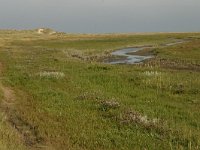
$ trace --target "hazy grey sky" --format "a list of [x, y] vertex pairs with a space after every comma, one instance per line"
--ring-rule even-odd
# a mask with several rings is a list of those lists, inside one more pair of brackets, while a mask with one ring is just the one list
[[72, 32], [92, 33], [117, 32], [151, 32], [158, 31], [156, 32], [165, 31], [200, 31], [200, 0], [0, 0], [0, 28], [3, 29], [7, 28], [22, 29], [28, 29], [42, 27], [49, 27], [59, 31]]

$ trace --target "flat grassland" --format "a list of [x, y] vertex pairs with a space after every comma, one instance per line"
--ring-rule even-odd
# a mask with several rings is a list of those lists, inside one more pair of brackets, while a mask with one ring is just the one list
[[[70, 34], [58, 33], [50, 34], [46, 33], [42, 34], [38, 34], [35, 30], [25, 31], [20, 31], [0, 30], [0, 137], [0, 149], [95, 149], [170, 149], [190, 149], [192, 150], [200, 148], [200, 111], [200, 33], [162, 33], [140, 34], [104, 34], [100, 35], [84, 34]], [[132, 65], [112, 65], [103, 63], [103, 60], [111, 57], [110, 52], [114, 50], [126, 47], [147, 46], [153, 46], [152, 50], [146, 50], [146, 54], [150, 52], [156, 56], [153, 59], [146, 61], [142, 64]], [[161, 47], [161, 45], [177, 41], [178, 40], [186, 40], [186, 42], [168, 47]]]

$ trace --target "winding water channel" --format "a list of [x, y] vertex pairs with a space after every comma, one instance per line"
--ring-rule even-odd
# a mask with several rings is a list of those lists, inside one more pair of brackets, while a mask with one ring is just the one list
[[[112, 56], [116, 56], [120, 58], [119, 59], [115, 59], [109, 60], [108, 64], [135, 64], [140, 63], [147, 59], [149, 59], [155, 57], [151, 55], [147, 56], [145, 56], [130, 54], [134, 52], [135, 52], [148, 48], [154, 48], [152, 47], [131, 47], [129, 48], [125, 48], [117, 50], [111, 53]], [[185, 40], [181, 40], [181, 41], [174, 42], [163, 45], [160, 47], [167, 47], [183, 43], [183, 42], [187, 42]]]

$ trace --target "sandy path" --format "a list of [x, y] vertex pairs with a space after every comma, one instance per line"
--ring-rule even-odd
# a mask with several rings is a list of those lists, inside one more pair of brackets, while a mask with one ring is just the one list
[[43, 145], [42, 139], [39, 135], [37, 130], [30, 124], [24, 120], [18, 115], [17, 115], [15, 106], [16, 96], [14, 91], [10, 88], [3, 85], [1, 80], [2, 75], [3, 67], [2, 63], [0, 61], [0, 91], [1, 91], [3, 95], [3, 99], [1, 100], [0, 107], [0, 111], [4, 113], [6, 120], [10, 126], [11, 125], [14, 129], [15, 128], [19, 136], [22, 140], [22, 144], [23, 142], [27, 147], [29, 149], [37, 149], [43, 147], [42, 149], [47, 149], [47, 147]]

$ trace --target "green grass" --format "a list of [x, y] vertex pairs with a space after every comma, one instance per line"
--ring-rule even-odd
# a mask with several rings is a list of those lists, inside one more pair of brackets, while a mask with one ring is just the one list
[[[78, 58], [88, 58], [96, 56], [106, 57], [108, 52], [122, 47], [145, 45], [151, 45], [155, 46], [158, 59], [164, 58], [170, 61], [176, 60], [180, 60], [182, 65], [190, 64], [199, 69], [199, 59], [200, 53], [199, 42], [199, 33], [162, 34], [138, 35], [125, 34], [115, 35], [38, 35], [32, 31], [15, 31], [11, 32], [5, 31], [1, 31], [0, 60], [4, 66], [3, 75], [3, 81], [4, 85], [11, 87], [16, 91], [16, 101], [14, 107], [16, 114], [26, 122], [36, 128], [38, 132], [37, 136], [42, 138], [42, 142], [39, 145], [45, 146], [49, 149], [127, 149], [198, 149], [200, 145], [200, 120], [199, 116], [200, 96], [200, 75], [198, 71], [179, 70], [176, 68], [167, 68], [167, 64], [164, 68], [159, 63], [142, 65], [109, 65], [94, 61], [84, 61]], [[191, 42], [166, 48], [159, 48], [160, 44], [171, 42], [177, 39], [187, 39], [191, 39]], [[0, 133], [3, 137], [0, 141], [6, 145], [10, 141], [4, 136], [12, 131], [16, 134], [21, 134], [5, 125], [3, 126], [8, 130], [0, 130]], [[137, 112], [139, 117], [144, 118], [147, 116], [149, 123], [141, 120], [134, 120], [130, 112]], [[115, 108], [106, 104], [113, 101], [119, 103], [119, 107]], [[155, 124], [150, 123], [155, 118], [159, 120]], [[45, 72], [51, 72], [46, 77]], [[59, 72], [65, 75], [59, 77]], [[57, 76], [51, 74], [57, 72]], [[17, 139], [14, 136], [10, 139]], [[9, 149], [8, 146], [3, 149]], [[72, 57], [75, 55], [79, 57]]]

